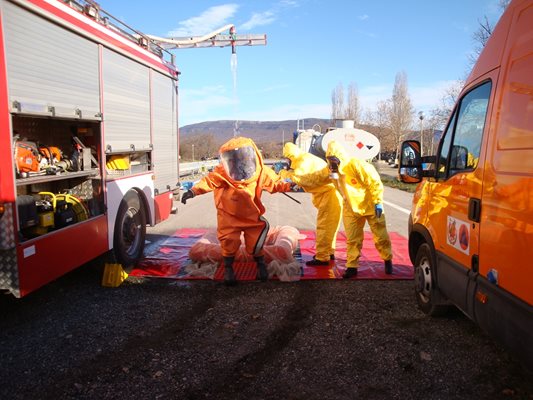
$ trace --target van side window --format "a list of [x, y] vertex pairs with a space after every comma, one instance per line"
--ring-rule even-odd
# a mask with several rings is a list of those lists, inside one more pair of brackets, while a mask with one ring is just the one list
[[488, 81], [467, 93], [462, 99], [459, 106], [446, 131], [439, 159], [438, 172], [438, 177], [445, 177], [460, 172], [474, 170], [477, 166], [480, 154], [482, 137], [484, 129], [492, 82]]
[[447, 164], [449, 151], [451, 140], [453, 136], [453, 130], [455, 126], [456, 115], [455, 112], [446, 130], [443, 135], [443, 139], [442, 144], [441, 151], [437, 161], [438, 161], [437, 170], [437, 177], [442, 178], [447, 176], [448, 167]]

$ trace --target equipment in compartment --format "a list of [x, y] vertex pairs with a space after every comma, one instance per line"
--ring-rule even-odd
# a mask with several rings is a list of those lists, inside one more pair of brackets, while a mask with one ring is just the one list
[[38, 224], [38, 214], [36, 202], [34, 197], [30, 195], [19, 195], [16, 200], [17, 206], [18, 216], [20, 229], [32, 227]]
[[75, 196], [64, 193], [41, 192], [37, 195], [18, 195], [17, 200], [20, 229], [23, 237], [28, 238], [36, 237], [47, 233], [88, 219], [89, 217], [89, 212], [84, 202]]
[[73, 209], [71, 204], [63, 200], [56, 201], [56, 204], [54, 214], [54, 220], [55, 228], [62, 228], [74, 224], [76, 221], [76, 215]]
[[37, 146], [35, 142], [18, 140], [20, 139], [16, 136], [14, 140], [14, 151], [15, 167], [17, 175], [21, 176], [30, 172], [38, 172], [40, 169], [39, 161], [40, 163], [40, 155]]
[[38, 176], [55, 175], [67, 175], [71, 172], [89, 171], [98, 170], [99, 166], [97, 155], [98, 142], [93, 135], [93, 127], [76, 125], [71, 122], [19, 116], [13, 116], [13, 132], [14, 166], [17, 179], [24, 179]]
[[110, 157], [106, 163], [106, 167], [108, 171], [111, 170], [129, 170], [130, 168], [130, 159], [129, 154], [125, 154], [127, 155], [114, 155]]
[[69, 194], [56, 194], [49, 192], [40, 192], [39, 195], [43, 200], [51, 203], [54, 217], [54, 223], [53, 225], [55, 229], [61, 228], [70, 225], [74, 223], [83, 221], [89, 219], [89, 213], [86, 207], [81, 200], [74, 196]]
[[39, 145], [39, 152], [41, 156], [41, 163], [45, 165], [45, 166], [49, 165], [53, 165], [60, 161], [63, 157], [62, 151], [57, 147], [53, 146]]

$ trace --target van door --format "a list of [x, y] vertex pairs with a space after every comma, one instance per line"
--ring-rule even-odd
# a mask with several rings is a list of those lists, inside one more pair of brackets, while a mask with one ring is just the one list
[[[499, 101], [494, 111], [500, 117], [494, 120], [494, 139], [488, 147], [485, 179], [486, 185], [483, 192], [483, 213], [481, 243], [480, 274], [488, 279], [493, 290], [498, 286], [531, 306], [533, 302], [532, 276], [533, 272], [533, 84], [532, 68], [533, 64], [533, 2], [524, 2], [521, 9], [515, 13], [502, 65], [500, 90], [498, 94]], [[491, 308], [495, 306], [495, 301], [491, 300]]]
[[467, 298], [470, 272], [478, 272], [480, 206], [482, 190], [484, 150], [482, 146], [492, 87], [498, 72], [494, 71], [483, 78], [461, 97], [457, 105], [441, 140], [436, 162], [436, 179], [429, 184], [430, 203], [428, 215], [428, 225], [434, 241], [437, 259], [437, 283], [441, 291], [460, 308], [466, 311], [469, 302]]

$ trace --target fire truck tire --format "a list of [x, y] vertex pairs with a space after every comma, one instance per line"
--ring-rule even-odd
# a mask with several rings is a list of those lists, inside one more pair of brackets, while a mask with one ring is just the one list
[[448, 313], [451, 307], [449, 304], [443, 304], [438, 300], [443, 298], [440, 293], [436, 282], [435, 259], [433, 252], [429, 244], [425, 243], [419, 247], [416, 257], [414, 266], [415, 284], [415, 290], [418, 307], [421, 311], [428, 315], [435, 316], [442, 316]]
[[146, 216], [142, 201], [138, 193], [134, 190], [129, 190], [123, 198], [118, 210], [114, 230], [114, 253], [117, 260], [127, 272], [130, 272], [134, 265], [139, 261], [143, 254], [146, 232]]

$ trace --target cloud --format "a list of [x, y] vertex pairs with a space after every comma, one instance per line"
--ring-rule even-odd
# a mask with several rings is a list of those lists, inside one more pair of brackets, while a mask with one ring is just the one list
[[413, 107], [424, 110], [433, 108], [441, 105], [441, 101], [447, 90], [461, 83], [456, 80], [451, 80], [447, 81], [437, 81], [425, 86], [415, 86], [409, 89], [411, 96]]
[[360, 103], [363, 109], [367, 109], [374, 110], [377, 108], [377, 104], [381, 101], [383, 101], [391, 97], [392, 91], [393, 86], [392, 85], [383, 85], [360, 87], [358, 91]]
[[276, 20], [275, 13], [272, 11], [267, 11], [260, 13], [254, 13], [250, 19], [239, 27], [242, 30], [250, 30], [258, 26], [262, 26], [270, 24]]
[[234, 96], [227, 93], [226, 87], [219, 85], [215, 86], [203, 87], [199, 89], [180, 89], [179, 114], [179, 125], [181, 126], [204, 121], [223, 119], [220, 115], [226, 114], [230, 114], [231, 110], [235, 110], [238, 104], [238, 100]]
[[281, 7], [298, 7], [299, 5], [300, 4], [296, 1], [290, 0], [282, 0], [277, 4]]
[[369, 19], [369, 16], [366, 14], [362, 15], [359, 15], [357, 18], [362, 21], [365, 20]]
[[257, 91], [257, 93], [263, 93], [279, 91], [281, 89], [287, 89], [291, 87], [291, 85], [289, 84], [277, 84], [279, 85], [274, 85], [265, 87], [260, 90]]
[[179, 22], [178, 27], [168, 32], [166, 36], [173, 37], [178, 37], [199, 36], [213, 31], [229, 23], [229, 19], [233, 17], [237, 11], [239, 7], [237, 4], [230, 3], [209, 8], [198, 16], [192, 17], [186, 20]]
[[240, 113], [239, 114], [239, 120], [265, 121], [276, 121], [293, 119], [314, 118], [322, 118], [326, 119], [330, 118], [331, 108], [331, 104], [324, 104], [317, 103], [313, 104], [286, 104], [266, 109], [252, 110]]
[[468, 33], [470, 30], [471, 32], [471, 27], [469, 25], [465, 24], [463, 24], [453, 23], [453, 27], [457, 30], [461, 32]]
[[355, 32], [357, 33], [364, 36], [372, 38], [377, 38], [378, 36], [378, 35], [372, 32], [367, 32], [358, 30], [358, 31]]
[[[446, 81], [437, 81], [424, 85], [410, 85], [408, 89], [412, 104], [414, 109], [428, 111], [441, 105], [441, 101], [446, 92], [449, 88], [457, 85], [459, 81], [453, 80]], [[363, 87], [359, 89], [359, 96], [360, 102], [363, 108], [375, 111], [379, 102], [390, 98], [392, 94], [393, 84], [388, 85], [384, 85]]]
[[285, 9], [290, 8], [294, 8], [299, 6], [299, 2], [292, 0], [281, 0], [275, 4], [268, 10], [261, 12], [254, 12], [250, 18], [246, 22], [239, 26], [239, 31], [243, 30], [246, 31], [250, 30], [258, 26], [263, 26], [268, 25], [276, 21], [280, 13], [282, 13]]
[[[262, 121], [276, 121], [292, 119], [317, 118], [329, 119], [331, 110], [331, 104], [285, 104], [274, 107], [260, 108], [254, 110], [240, 111], [235, 107], [227, 107], [235, 105], [231, 99], [222, 97], [213, 96], [205, 99], [182, 106], [185, 102], [184, 100], [180, 101], [180, 112], [182, 116], [186, 115], [186, 119], [181, 117], [178, 125], [183, 126], [206, 121], [221, 120]], [[201, 107], [209, 107], [212, 109], [205, 109]]]

